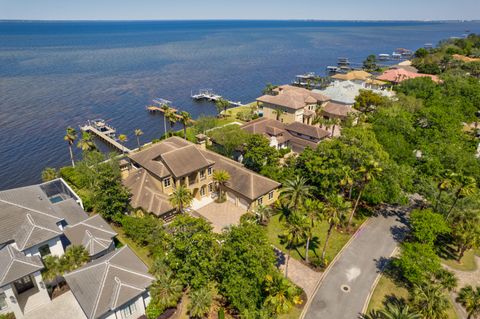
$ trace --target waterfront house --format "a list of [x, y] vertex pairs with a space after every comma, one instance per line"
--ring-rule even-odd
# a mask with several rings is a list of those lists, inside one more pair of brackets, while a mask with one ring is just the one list
[[[41, 273], [44, 268], [43, 258], [49, 255], [62, 256], [69, 245], [83, 245], [89, 253], [93, 263], [98, 258], [107, 254], [115, 252], [113, 241], [116, 234], [106, 222], [98, 215], [90, 217], [84, 211], [80, 197], [60, 178], [46, 183], [13, 189], [0, 191], [0, 314], [13, 313], [17, 319], [28, 318], [28, 314], [42, 309], [50, 305], [51, 299]], [[114, 284], [115, 280], [109, 277], [103, 284]], [[140, 262], [136, 256], [130, 256], [131, 262]], [[81, 305], [82, 301], [78, 298], [73, 300]], [[85, 317], [86, 314], [79, 313], [77, 317]], [[145, 312], [144, 306], [138, 313]], [[96, 319], [100, 317], [87, 317]]]
[[328, 97], [317, 92], [298, 87], [287, 85], [283, 85], [273, 90], [273, 95], [264, 95], [258, 98], [257, 101], [259, 107], [263, 108], [263, 116], [267, 118], [279, 120], [281, 122], [288, 123], [298, 122], [307, 124], [311, 124], [315, 115], [316, 110], [324, 105], [329, 101]]
[[362, 83], [366, 81], [371, 78], [372, 78], [372, 74], [362, 70], [356, 70], [343, 74], [336, 74], [332, 76], [332, 79], [334, 79], [338, 81], [350, 81], [360, 83]]
[[378, 80], [385, 81], [389, 82], [393, 84], [398, 84], [406, 80], [422, 77], [427, 77], [432, 79], [436, 83], [440, 83], [441, 81], [438, 76], [429, 74], [425, 74], [409, 71], [403, 68], [399, 68], [395, 69], [391, 69], [384, 71], [381, 75], [377, 77]]
[[323, 129], [316, 126], [295, 122], [288, 124], [272, 119], [262, 117], [243, 125], [241, 128], [246, 131], [253, 134], [261, 134], [270, 140], [270, 146], [280, 149], [290, 147], [295, 153], [300, 153], [307, 147], [315, 149], [320, 142], [330, 136], [330, 133]]
[[213, 180], [213, 174], [215, 170], [224, 170], [229, 173], [230, 179], [225, 187], [227, 200], [246, 211], [260, 205], [270, 205], [278, 198], [278, 190], [280, 184], [245, 168], [242, 164], [206, 149], [205, 144], [197, 145], [178, 137], [171, 137], [162, 141], [129, 156], [132, 164], [124, 183], [130, 190], [132, 194], [131, 205], [135, 208], [141, 208], [160, 217], [167, 219], [172, 215], [173, 209], [169, 202], [169, 195], [173, 193], [175, 189], [181, 185], [185, 186], [191, 191], [194, 198], [193, 206], [200, 202], [210, 201], [217, 196], [217, 188]]

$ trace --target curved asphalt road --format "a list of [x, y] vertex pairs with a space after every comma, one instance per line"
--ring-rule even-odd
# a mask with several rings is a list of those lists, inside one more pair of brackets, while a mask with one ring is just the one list
[[[344, 251], [323, 279], [310, 304], [305, 314], [304, 319], [356, 319], [361, 312], [375, 279], [398, 244], [398, 240], [403, 237], [405, 226], [402, 221], [403, 212], [398, 215], [392, 210], [373, 218], [357, 233], [356, 237]], [[348, 292], [341, 290], [347, 285]]]

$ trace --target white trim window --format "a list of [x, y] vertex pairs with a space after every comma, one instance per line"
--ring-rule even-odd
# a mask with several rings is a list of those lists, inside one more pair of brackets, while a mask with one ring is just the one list
[[260, 199], [259, 197], [257, 201], [258, 205], [262, 205], [263, 203], [263, 197], [260, 197]]
[[126, 319], [131, 317], [132, 315], [136, 313], [137, 309], [136, 307], [136, 303], [134, 302], [120, 309], [122, 319]]
[[43, 258], [47, 256], [51, 255], [51, 251], [49, 245], [47, 244], [44, 245], [38, 248], [38, 250], [40, 254], [41, 257]]
[[0, 293], [0, 310], [4, 310], [4, 309], [8, 308], [7, 299], [7, 297], [5, 293]]
[[200, 189], [200, 196], [202, 197], [206, 196], [206, 186], [202, 186]]
[[206, 178], [205, 171], [206, 170], [201, 170], [200, 173], [200, 179], [202, 180]]
[[210, 183], [209, 185], [208, 183], [208, 189], [211, 194], [214, 190], [213, 185], [213, 184], [214, 183]]
[[171, 186], [171, 179], [169, 178], [167, 178], [163, 180], [164, 187], [167, 188]]
[[273, 199], [274, 195], [274, 192], [272, 191], [268, 193], [268, 198], [269, 200]]
[[212, 175], [213, 169], [212, 167], [208, 167], [207, 172], [208, 170], [208, 174], [209, 176]]

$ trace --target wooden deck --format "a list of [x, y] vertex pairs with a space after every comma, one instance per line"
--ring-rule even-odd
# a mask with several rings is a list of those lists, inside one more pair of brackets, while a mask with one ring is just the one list
[[126, 153], [131, 153], [132, 151], [128, 148], [109, 136], [92, 126], [87, 124], [81, 127], [81, 130], [87, 132], [91, 132], [106, 143], [119, 150]]

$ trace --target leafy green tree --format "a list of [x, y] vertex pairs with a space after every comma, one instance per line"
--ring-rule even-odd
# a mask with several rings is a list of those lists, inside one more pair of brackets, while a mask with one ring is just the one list
[[178, 213], [183, 213], [184, 208], [189, 207], [191, 204], [193, 200], [193, 196], [190, 190], [184, 185], [180, 185], [180, 186], [175, 188], [172, 194], [170, 194], [169, 199], [170, 204], [175, 208]]
[[449, 210], [447, 215], [447, 219], [448, 219], [452, 211], [458, 202], [459, 199], [465, 198], [471, 196], [477, 192], [477, 186], [476, 181], [473, 177], [463, 176], [457, 176], [458, 183], [458, 187], [455, 193], [455, 198], [453, 203]]
[[247, 142], [245, 146], [245, 150], [243, 162], [246, 167], [256, 172], [261, 172], [262, 168], [267, 165], [272, 166], [277, 166], [278, 164], [279, 155], [277, 150], [269, 145], [269, 141], [263, 136], [258, 134], [254, 134], [249, 137]]
[[75, 129], [71, 127], [67, 127], [66, 131], [66, 135], [64, 136], [64, 140], [67, 141], [69, 148], [70, 157], [72, 165], [72, 167], [75, 167], [75, 163], [74, 158], [72, 147], [74, 143], [77, 138], [77, 133]]
[[207, 133], [213, 142], [219, 146], [218, 151], [224, 155], [228, 157], [232, 157], [235, 151], [241, 149], [248, 141], [250, 134], [243, 130], [237, 125], [228, 125], [222, 127], [213, 129]]
[[450, 305], [448, 298], [443, 291], [443, 288], [437, 285], [427, 284], [420, 285], [415, 285], [413, 291], [412, 296], [413, 294], [412, 302], [416, 310], [426, 318], [436, 319], [440, 319], [445, 318], [445, 313]]
[[451, 226], [452, 230], [453, 239], [455, 244], [458, 248], [458, 262], [462, 259], [466, 251], [470, 249], [480, 247], [480, 213], [477, 211], [470, 210], [466, 210], [463, 212], [458, 214], [453, 218]]
[[217, 184], [217, 188], [219, 193], [219, 196], [218, 201], [221, 202], [225, 201], [225, 188], [227, 183], [230, 179], [230, 176], [228, 172], [224, 170], [215, 170], [213, 173], [213, 179], [216, 184]]
[[144, 134], [142, 130], [140, 129], [136, 129], [135, 128], [134, 133], [136, 137], [138, 149], [142, 148], [141, 147], [140, 142], [140, 136], [142, 136]]
[[451, 178], [452, 174], [451, 173], [449, 174], [447, 173], [445, 177], [439, 182], [437, 187], [438, 189], [438, 195], [436, 199], [435, 208], [434, 210], [437, 211], [439, 205], [441, 201], [441, 197], [442, 193], [451, 189], [453, 185], [453, 182]]
[[274, 314], [277, 315], [285, 314], [291, 311], [294, 306], [302, 303], [300, 296], [301, 292], [298, 288], [291, 284], [288, 280], [277, 273], [274, 273], [274, 275], [267, 275], [265, 282], [265, 290], [267, 294], [264, 304], [266, 308], [271, 309]]
[[164, 241], [166, 235], [163, 226], [162, 220], [156, 217], [149, 214], [144, 215], [146, 216], [141, 217], [137, 217], [126, 215], [121, 219], [122, 228], [127, 236], [133, 240], [137, 244], [144, 247], [150, 247], [150, 250], [152, 250], [160, 248], [160, 245], [155, 245], [157, 247], [153, 247], [157, 240], [157, 236]]
[[369, 55], [363, 62], [363, 68], [368, 71], [374, 71], [378, 68], [377, 64], [377, 60], [376, 56], [372, 54], [373, 55]]
[[393, 260], [393, 265], [400, 270], [401, 275], [412, 285], [418, 285], [429, 282], [432, 274], [437, 273], [441, 268], [439, 257], [436, 254], [431, 245], [418, 243], [411, 243], [407, 242], [402, 244], [400, 257]]
[[213, 302], [215, 294], [215, 289], [211, 285], [207, 285], [207, 286], [191, 291], [189, 295], [190, 297], [190, 302], [188, 306], [189, 313], [191, 317], [196, 318], [203, 318], [207, 317], [210, 312]]
[[201, 133], [205, 134], [207, 130], [209, 130], [216, 127], [219, 120], [214, 117], [210, 116], [201, 116], [195, 121], [194, 125], [194, 129], [199, 133]]
[[47, 167], [42, 171], [41, 175], [42, 181], [45, 182], [51, 181], [57, 178], [58, 177], [58, 173], [56, 169], [55, 168]]
[[272, 214], [272, 210], [271, 207], [263, 205], [260, 205], [255, 208], [255, 214], [257, 222], [261, 225], [267, 225], [270, 218]]
[[381, 106], [384, 106], [388, 104], [388, 99], [370, 90], [360, 90], [359, 95], [355, 99], [354, 108], [364, 113], [371, 112]]
[[435, 213], [429, 209], [424, 210], [415, 210], [411, 212], [410, 217], [410, 221], [413, 235], [417, 241], [425, 244], [429, 244], [433, 245], [439, 235], [444, 235], [450, 232], [450, 229], [443, 216], [440, 214]]
[[423, 48], [419, 48], [415, 53], [415, 57], [418, 58], [422, 58], [426, 57], [429, 53], [427, 49]]
[[476, 317], [480, 316], [480, 287], [476, 287], [475, 289], [470, 285], [462, 288], [459, 292], [456, 301], [460, 303], [465, 309], [468, 315], [466, 319], [472, 319]]
[[212, 226], [205, 220], [192, 217], [185, 214], [183, 214], [176, 217], [173, 222], [166, 226], [166, 233], [168, 234], [165, 251], [169, 253], [164, 255], [164, 261], [173, 271], [183, 284], [188, 285], [193, 289], [197, 289], [212, 281], [214, 275], [217, 268], [217, 258], [219, 251], [219, 245], [212, 231]]
[[273, 85], [271, 83], [267, 83], [265, 87], [262, 92], [265, 95], [269, 95], [273, 94], [274, 90], [275, 89], [279, 86]]
[[66, 250], [64, 255], [60, 256], [49, 255], [43, 258], [43, 262], [45, 267], [42, 271], [42, 278], [46, 281], [52, 283], [55, 288], [57, 287], [58, 283], [58, 278], [62, 276], [67, 273], [79, 268], [88, 262], [90, 258], [88, 253], [83, 246], [69, 246]]
[[276, 260], [274, 252], [262, 228], [258, 225], [246, 223], [240, 225], [231, 227], [225, 234], [221, 248], [217, 270], [217, 279], [219, 283], [219, 291], [227, 300], [232, 307], [240, 312], [240, 316], [249, 313], [256, 312], [262, 308], [265, 301], [265, 295], [263, 289], [267, 275], [276, 272], [275, 263]]
[[187, 139], [187, 127], [192, 121], [192, 119], [191, 114], [185, 111], [181, 111], [183, 112], [180, 112], [180, 122], [182, 123], [184, 132], [184, 139]]
[[306, 199], [312, 197], [314, 189], [315, 188], [307, 184], [308, 183], [307, 179], [302, 176], [297, 175], [294, 179], [286, 180], [280, 192], [280, 197], [288, 203], [289, 205], [298, 209], [303, 203]]
[[178, 122], [179, 119], [177, 113], [172, 109], [170, 109], [165, 115], [166, 118], [169, 124], [169, 132], [173, 130], [174, 125]]

